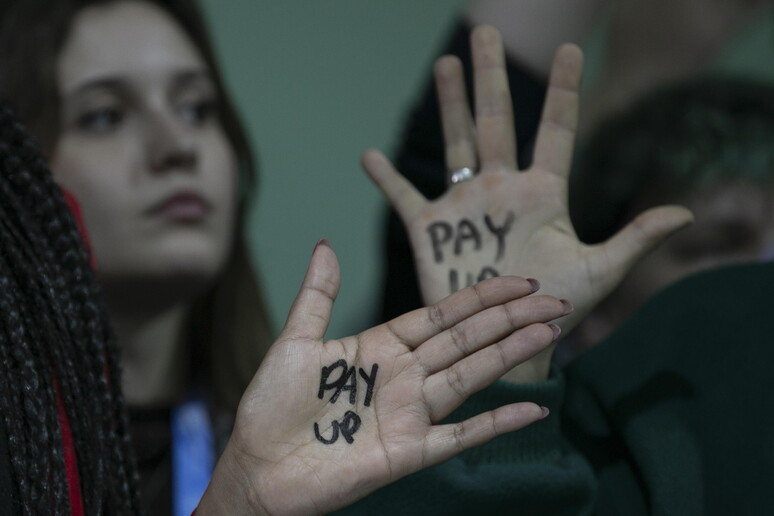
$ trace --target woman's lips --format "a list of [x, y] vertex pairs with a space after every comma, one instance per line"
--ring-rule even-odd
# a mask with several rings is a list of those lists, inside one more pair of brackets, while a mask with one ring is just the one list
[[188, 222], [194, 222], [199, 221], [206, 217], [211, 208], [210, 203], [203, 197], [196, 192], [188, 191], [180, 191], [167, 197], [153, 206], [148, 210], [148, 214], [152, 216], [158, 216], [175, 221]]

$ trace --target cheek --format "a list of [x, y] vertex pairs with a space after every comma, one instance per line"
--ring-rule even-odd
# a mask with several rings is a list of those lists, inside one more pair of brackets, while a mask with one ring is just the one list
[[113, 214], [129, 202], [128, 174], [116, 167], [129, 163], [130, 158], [124, 150], [113, 146], [108, 149], [91, 147], [64, 140], [57, 148], [51, 161], [52, 174], [57, 182], [72, 192], [80, 204], [85, 216], [94, 225], [95, 221], [113, 218]]
[[206, 188], [220, 215], [221, 223], [226, 225], [227, 229], [232, 228], [236, 220], [239, 192], [239, 174], [236, 157], [224, 137], [214, 139], [203, 146], [201, 154], [203, 160], [202, 167], [206, 175]]
[[131, 225], [125, 224], [133, 212], [129, 174], [127, 168], [118, 168], [131, 164], [131, 155], [124, 149], [112, 145], [107, 153], [104, 148], [63, 139], [56, 148], [51, 161], [51, 168], [55, 180], [70, 191], [78, 201], [93, 250], [100, 268], [108, 268], [128, 253], [123, 243], [132, 241]]

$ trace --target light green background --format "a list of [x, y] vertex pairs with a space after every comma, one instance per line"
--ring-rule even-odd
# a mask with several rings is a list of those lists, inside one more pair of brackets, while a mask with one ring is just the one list
[[331, 241], [341, 264], [342, 286], [327, 337], [341, 337], [367, 328], [373, 320], [379, 303], [382, 261], [381, 244], [383, 205], [380, 193], [358, 166], [361, 151], [373, 146], [389, 152], [395, 147], [405, 115], [429, 74], [433, 58], [463, 1], [442, 0], [206, 0], [202, 3], [209, 20], [226, 80], [245, 121], [258, 155], [260, 180], [256, 208], [250, 217], [250, 236], [276, 329], [280, 329], [304, 273], [315, 242], [324, 237]]

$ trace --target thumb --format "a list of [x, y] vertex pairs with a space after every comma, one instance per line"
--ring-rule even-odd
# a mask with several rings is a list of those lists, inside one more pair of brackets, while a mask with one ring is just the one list
[[617, 283], [635, 263], [639, 259], [676, 231], [692, 223], [694, 219], [692, 212], [683, 206], [675, 205], [665, 205], [646, 210], [640, 214], [603, 245], [606, 254], [610, 261], [611, 269], [616, 270], [612, 279]]
[[361, 166], [381, 191], [404, 222], [412, 220], [416, 214], [427, 202], [423, 195], [416, 190], [412, 183], [397, 171], [389, 160], [378, 150], [370, 149], [361, 156]]
[[329, 323], [334, 301], [338, 293], [340, 282], [340, 275], [338, 262], [336, 256], [327, 240], [322, 239], [316, 245], [305, 277], [288, 315], [281, 337], [308, 340], [322, 340]]

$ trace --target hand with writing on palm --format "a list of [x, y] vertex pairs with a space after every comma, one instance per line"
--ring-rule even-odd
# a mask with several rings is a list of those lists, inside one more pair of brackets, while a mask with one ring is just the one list
[[571, 311], [572, 306], [551, 296], [532, 295], [538, 288], [537, 281], [511, 277], [494, 278], [458, 292], [427, 308], [420, 309], [352, 337], [323, 341], [340, 281], [336, 257], [328, 245], [317, 245], [301, 289], [278, 339], [273, 345], [241, 400], [234, 431], [196, 515], [216, 513], [239, 514], [321, 514], [349, 504], [374, 490], [405, 475], [446, 460], [463, 451], [541, 419], [548, 413], [532, 402], [507, 405], [456, 424], [437, 424], [473, 393], [485, 387], [514, 366], [542, 351], [559, 335], [558, 326], [544, 324]]
[[[501, 38], [495, 28], [484, 26], [474, 29], [471, 38], [474, 72], [475, 124], [470, 114], [460, 61], [449, 55], [437, 60], [435, 72], [446, 150], [446, 165], [451, 172], [465, 167], [479, 171], [472, 179], [454, 185], [439, 199], [429, 202], [376, 150], [365, 152], [362, 165], [399, 214], [407, 228], [413, 249], [423, 298], [428, 305], [456, 290], [485, 278], [505, 274], [538, 278], [547, 294], [571, 300], [577, 310], [559, 323], [565, 333], [616, 286], [636, 260], [674, 231], [691, 222], [691, 212], [679, 206], [664, 206], [645, 211], [605, 243], [588, 246], [578, 240], [568, 214], [567, 186], [578, 115], [578, 92], [583, 56], [575, 45], [563, 45], [556, 53], [531, 168], [517, 171], [515, 132]], [[514, 374], [511, 379], [532, 381], [547, 377], [551, 348]]]

